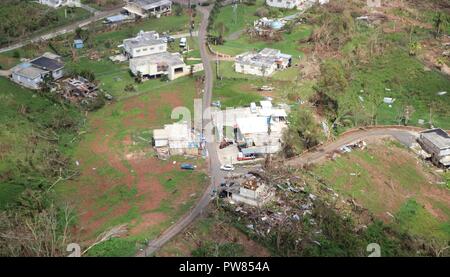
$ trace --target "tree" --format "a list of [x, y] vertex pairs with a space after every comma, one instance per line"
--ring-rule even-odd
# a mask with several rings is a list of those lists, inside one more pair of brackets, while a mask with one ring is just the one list
[[442, 29], [450, 23], [450, 18], [449, 16], [442, 13], [443, 12], [438, 12], [433, 18], [433, 25], [435, 29], [435, 38], [439, 37], [441, 34]]
[[177, 4], [175, 4], [174, 7], [174, 12], [176, 16], [181, 16], [183, 13], [183, 9], [181, 5]]
[[319, 144], [324, 137], [322, 130], [318, 123], [315, 120], [310, 110], [300, 109], [299, 108], [292, 111], [289, 115], [289, 126], [283, 135], [283, 150], [286, 156], [289, 157], [293, 156], [302, 152], [303, 150], [311, 148]]
[[54, 80], [52, 75], [50, 74], [46, 74], [42, 79], [41, 83], [40, 84], [40, 91], [43, 93], [47, 93], [51, 91], [52, 85]]
[[143, 77], [141, 72], [139, 71], [138, 71], [135, 77], [135, 81], [137, 84], [141, 84], [143, 81]]
[[345, 73], [344, 68], [341, 62], [332, 60], [327, 60], [320, 65], [320, 77], [317, 84], [314, 88], [316, 92], [316, 104], [321, 107], [324, 113], [325, 113], [334, 120], [338, 112], [339, 105], [338, 104], [338, 98], [345, 93], [349, 86], [346, 74]]

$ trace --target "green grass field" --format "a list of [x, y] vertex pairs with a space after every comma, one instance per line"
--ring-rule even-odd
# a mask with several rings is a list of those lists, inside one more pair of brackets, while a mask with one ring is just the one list
[[[144, 82], [134, 94], [120, 97], [116, 102], [88, 115], [87, 132], [73, 153], [74, 159], [79, 160], [82, 174], [77, 180], [57, 185], [57, 191], [62, 199], [79, 198], [83, 200], [76, 204], [80, 215], [79, 224], [86, 229], [83, 239], [90, 240], [109, 228], [122, 224], [127, 224], [130, 231], [128, 237], [113, 239], [93, 248], [88, 254], [92, 256], [130, 256], [148, 240], [157, 236], [190, 209], [204, 188], [207, 178], [203, 170], [203, 160], [175, 156], [166, 161], [158, 160], [151, 146], [152, 130], [175, 121], [170, 118], [172, 109], [180, 104], [193, 110], [193, 100], [196, 96], [195, 77], [185, 77], [169, 82], [162, 82], [158, 80]], [[183, 162], [195, 163], [199, 168], [194, 171], [181, 171], [178, 165]], [[100, 67], [96, 72], [102, 72]]]
[[[398, 118], [403, 113], [405, 106], [411, 105], [414, 109], [411, 119], [410, 124], [414, 125], [418, 125], [418, 119], [423, 119], [428, 123], [431, 111], [433, 125], [446, 129], [450, 129], [450, 94], [439, 96], [437, 92], [446, 91], [450, 88], [450, 79], [438, 72], [433, 70], [429, 71], [424, 71], [424, 65], [416, 59], [408, 55], [405, 51], [395, 50], [373, 60], [369, 65], [363, 67], [355, 68], [350, 89], [346, 92], [344, 97], [351, 95], [361, 95], [360, 91], [364, 85], [368, 93], [377, 93], [381, 99], [384, 97], [391, 97], [396, 99], [391, 108], [386, 104], [381, 104], [378, 111], [378, 124], [398, 124]], [[360, 105], [359, 102], [354, 105]], [[385, 91], [389, 89], [392, 91]]]
[[257, 50], [261, 50], [264, 48], [274, 48], [279, 50], [283, 53], [290, 54], [295, 58], [299, 58], [303, 55], [299, 49], [300, 45], [299, 41], [308, 37], [309, 37], [312, 29], [310, 25], [301, 25], [294, 28], [294, 30], [290, 33], [282, 33], [282, 41], [268, 41], [255, 39], [251, 39], [246, 33], [242, 34], [238, 39], [234, 40], [226, 40], [223, 45], [217, 45], [213, 46], [213, 49], [221, 53], [232, 55], [237, 55], [247, 51]]
[[[75, 135], [69, 128], [55, 129], [61, 119], [69, 116], [68, 125], [72, 119], [75, 123], [81, 116], [75, 108], [54, 103], [48, 99], [38, 95], [34, 92], [23, 88], [2, 77], [0, 77], [0, 107], [2, 111], [0, 118], [0, 177], [0, 209], [5, 208], [6, 205], [14, 203], [19, 195], [26, 189], [35, 189], [51, 182], [53, 178], [48, 175], [49, 168], [46, 161], [50, 153], [59, 150], [63, 153], [68, 153], [73, 146], [70, 142]], [[60, 141], [45, 140], [47, 136], [51, 137], [58, 136]], [[57, 131], [52, 133], [52, 129]]]
[[338, 158], [334, 161], [329, 161], [315, 169], [316, 173], [324, 178], [339, 193], [354, 198], [360, 204], [380, 218], [396, 227], [413, 235], [422, 237], [430, 240], [434, 239], [445, 242], [450, 240], [450, 206], [445, 199], [450, 195], [450, 191], [444, 186], [438, 186], [429, 181], [432, 175], [430, 169], [416, 164], [415, 157], [397, 143], [385, 142], [380, 145], [369, 145], [368, 150], [362, 151], [355, 151]]

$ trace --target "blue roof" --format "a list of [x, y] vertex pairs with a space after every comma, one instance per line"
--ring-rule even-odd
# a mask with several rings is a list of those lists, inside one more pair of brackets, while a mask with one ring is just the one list
[[121, 14], [117, 14], [119, 15], [110, 16], [112, 17], [107, 17], [106, 20], [110, 22], [119, 22], [125, 20], [129, 18], [128, 16]]
[[278, 21], [273, 21], [271, 24], [271, 28], [276, 29], [281, 29], [284, 25], [282, 22]]

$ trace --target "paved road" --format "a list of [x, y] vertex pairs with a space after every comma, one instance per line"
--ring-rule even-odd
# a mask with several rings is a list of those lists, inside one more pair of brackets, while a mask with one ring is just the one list
[[[223, 173], [220, 169], [220, 164], [216, 149], [217, 149], [217, 145], [210, 139], [207, 140], [208, 162], [209, 171], [211, 178], [211, 182], [203, 194], [195, 207], [186, 215], [168, 229], [160, 236], [156, 239], [150, 242], [144, 250], [136, 254], [140, 257], [150, 256], [162, 246], [188, 226], [196, 218], [203, 213], [204, 210], [208, 205], [212, 198], [213, 190], [218, 187], [223, 177]], [[203, 126], [204, 134], [211, 133], [212, 129], [210, 122], [211, 120], [209, 109], [211, 105], [213, 82], [213, 75], [210, 57], [206, 45], [206, 39], [208, 20], [211, 8], [212, 7], [198, 7], [199, 11], [203, 15], [199, 31], [199, 37], [200, 51], [204, 67], [205, 80], [203, 96]]]
[[358, 140], [367, 139], [373, 137], [390, 136], [407, 145], [414, 141], [417, 135], [419, 130], [415, 128], [411, 128], [400, 126], [397, 127], [394, 126], [390, 127], [379, 127], [357, 130], [343, 134], [343, 135], [333, 142], [315, 149], [315, 151], [305, 153], [295, 158], [289, 160], [284, 164], [291, 166], [302, 166], [319, 162], [325, 159], [335, 151], [345, 145]]
[[95, 15], [87, 19], [70, 24], [71, 25], [61, 27], [44, 34], [33, 36], [31, 38], [25, 39], [7, 47], [0, 48], [0, 53], [9, 51], [20, 48], [31, 43], [48, 40], [61, 35], [73, 32], [79, 27], [83, 27], [97, 21], [101, 20], [105, 18], [116, 14], [120, 12], [123, 8], [118, 8], [112, 10], [99, 12], [95, 13]]

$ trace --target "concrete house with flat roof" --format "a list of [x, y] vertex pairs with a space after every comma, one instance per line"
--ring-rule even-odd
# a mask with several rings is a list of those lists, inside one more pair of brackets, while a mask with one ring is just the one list
[[272, 75], [276, 71], [285, 69], [291, 66], [292, 60], [292, 55], [283, 54], [280, 50], [268, 48], [265, 48], [259, 52], [255, 52], [251, 51], [238, 55], [235, 59], [235, 63], [234, 67], [236, 72], [246, 74], [261, 76], [266, 77]]
[[437, 128], [435, 129], [427, 130], [420, 133], [418, 141], [424, 150], [431, 155], [431, 159], [434, 164], [438, 166], [450, 167], [450, 135], [442, 129]]
[[42, 4], [49, 6], [53, 8], [58, 8], [62, 6], [76, 7], [80, 7], [81, 5], [81, 4], [80, 0], [39, 0], [39, 3]]
[[167, 51], [167, 42], [160, 38], [158, 33], [154, 31], [147, 31], [149, 32], [140, 31], [136, 37], [123, 40], [123, 44], [124, 54], [129, 58], [136, 58], [153, 54], [161, 53]]
[[125, 13], [135, 18], [145, 18], [150, 16], [154, 16], [158, 17], [162, 15], [171, 13], [172, 1], [168, 0], [129, 0], [126, 6], [124, 7]]
[[11, 79], [16, 83], [25, 87], [32, 89], [39, 89], [42, 81], [45, 76], [50, 74], [54, 80], [60, 79], [64, 74], [64, 65], [61, 60], [59, 56], [49, 53], [45, 53], [45, 54], [37, 58], [27, 62], [22, 63], [16, 66], [12, 70]]

